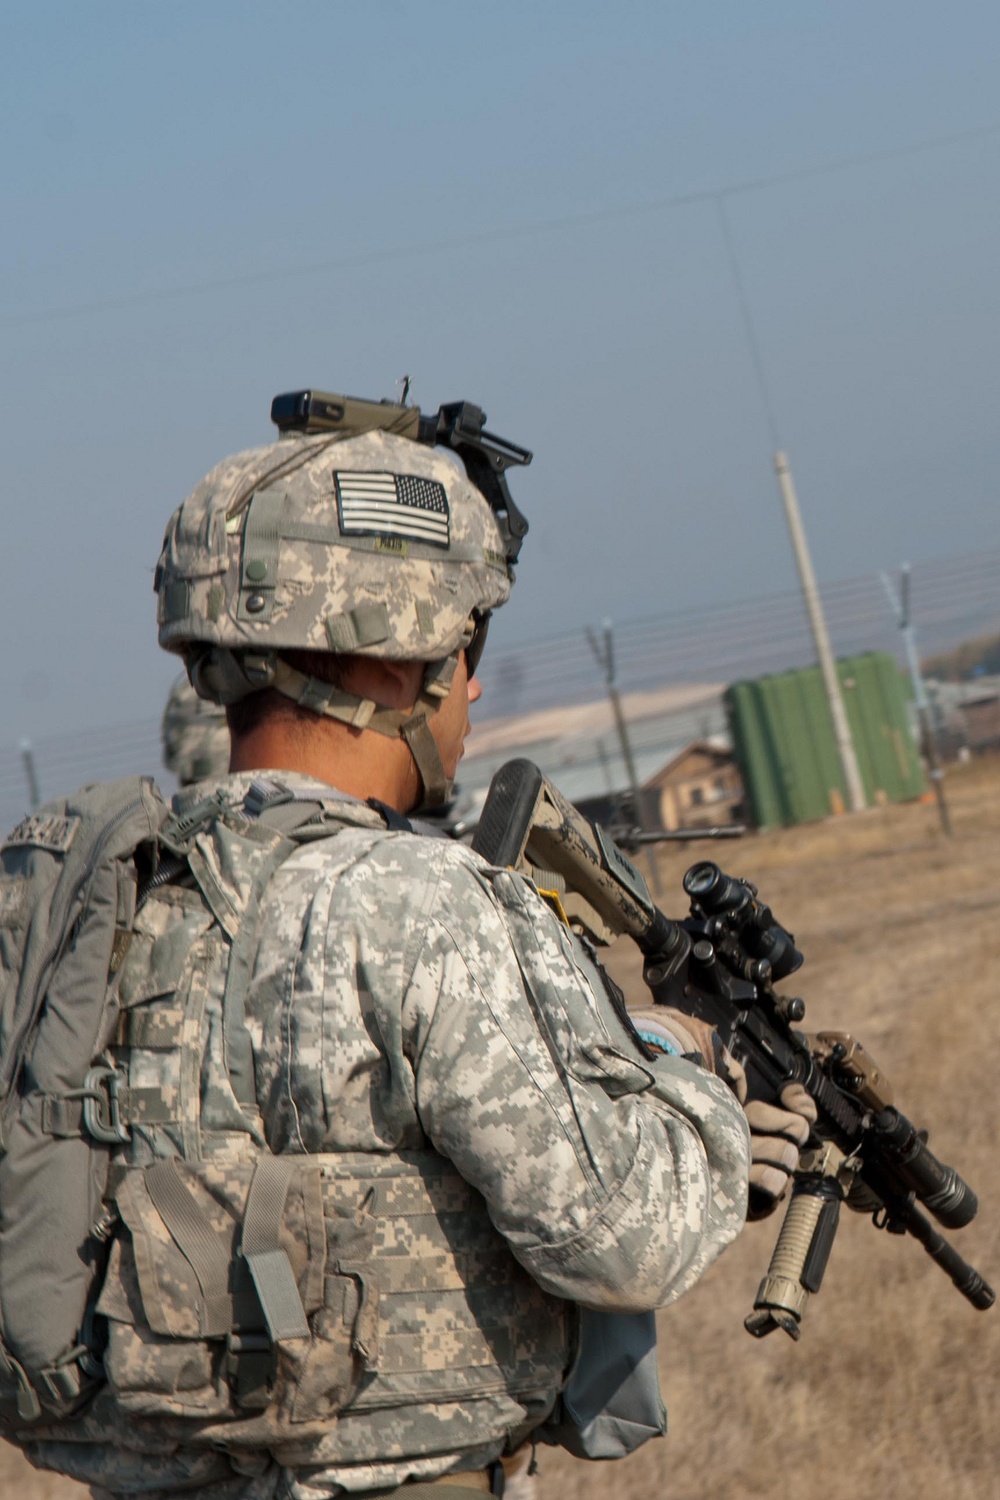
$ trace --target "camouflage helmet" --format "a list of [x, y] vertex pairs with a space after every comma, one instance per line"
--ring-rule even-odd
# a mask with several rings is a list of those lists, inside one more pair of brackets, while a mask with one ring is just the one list
[[[155, 576], [160, 645], [183, 656], [198, 694], [226, 704], [271, 687], [314, 712], [407, 740], [422, 777], [426, 806], [442, 802], [449, 789], [426, 721], [447, 694], [458, 657], [479, 622], [510, 596], [510, 576], [503, 539], [490, 506], [453, 458], [394, 433], [373, 430], [356, 436], [288, 434], [272, 444], [240, 453], [218, 464], [176, 511], [167, 528]], [[394, 712], [298, 672], [282, 659], [281, 652], [302, 650], [428, 663], [419, 704], [410, 715]]]
[[230, 738], [224, 711], [217, 705], [200, 698], [184, 675], [174, 682], [169, 694], [162, 719], [161, 732], [164, 766], [175, 775], [182, 786], [204, 779], [224, 776], [228, 770], [230, 754]]

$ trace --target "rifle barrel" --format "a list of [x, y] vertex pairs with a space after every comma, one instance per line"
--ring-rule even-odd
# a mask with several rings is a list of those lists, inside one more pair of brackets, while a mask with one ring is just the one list
[[908, 1232], [918, 1240], [931, 1258], [945, 1271], [955, 1286], [975, 1308], [985, 1311], [995, 1304], [995, 1292], [978, 1271], [962, 1258], [949, 1242], [940, 1234], [927, 1217], [908, 1201], [898, 1201], [889, 1206], [889, 1215], [903, 1224]]
[[719, 840], [739, 838], [747, 833], [747, 824], [731, 824], [652, 831], [646, 831], [635, 828], [627, 831], [617, 839], [625, 848], [667, 842], [688, 842], [705, 839]]

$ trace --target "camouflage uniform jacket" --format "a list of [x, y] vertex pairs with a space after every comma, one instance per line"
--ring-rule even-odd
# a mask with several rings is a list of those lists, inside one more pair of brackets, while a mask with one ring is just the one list
[[[301, 775], [273, 773], [301, 799], [322, 798], [342, 831], [302, 846], [273, 874], [264, 899], [259, 947], [247, 1005], [260, 1107], [272, 1152], [334, 1154], [348, 1171], [389, 1179], [428, 1159], [470, 1186], [493, 1250], [542, 1300], [528, 1318], [559, 1330], [563, 1369], [572, 1355], [571, 1304], [629, 1312], [661, 1307], [686, 1291], [738, 1232], [744, 1219], [749, 1150], [745, 1119], [730, 1091], [709, 1073], [679, 1058], [643, 1059], [589, 959], [528, 883], [509, 871], [492, 869], [461, 843], [389, 831], [371, 809]], [[505, 1386], [477, 1393], [448, 1372], [463, 1365], [452, 1318], [434, 1328], [434, 1304], [424, 1304], [415, 1334], [438, 1368], [436, 1382], [376, 1386], [332, 1420], [329, 1439], [277, 1455], [266, 1471], [237, 1483], [205, 1455], [193, 1462], [184, 1482], [169, 1459], [162, 1471], [167, 1490], [155, 1490], [158, 1458], [135, 1486], [112, 1456], [92, 1477], [115, 1493], [149, 1492], [312, 1499], [484, 1466], [546, 1415], [524, 1400], [509, 1369]], [[421, 1253], [424, 1218], [408, 1228], [413, 1256]], [[528, 1327], [514, 1358], [530, 1359], [536, 1334]], [[221, 784], [239, 798], [251, 778], [233, 776]], [[549, 1369], [549, 1406], [561, 1383]]]

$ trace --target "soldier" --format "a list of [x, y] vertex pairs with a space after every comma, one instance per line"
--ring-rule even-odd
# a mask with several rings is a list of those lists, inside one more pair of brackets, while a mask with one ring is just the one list
[[[233, 773], [196, 790], [285, 829], [312, 818], [318, 831], [280, 863], [264, 892], [246, 1006], [263, 1137], [278, 1160], [321, 1164], [327, 1262], [308, 1339], [291, 1339], [278, 1364], [298, 1440], [253, 1441], [254, 1346], [230, 1339], [227, 1379], [250, 1389], [248, 1422], [226, 1427], [218, 1383], [199, 1409], [196, 1360], [159, 1377], [149, 1330], [134, 1345], [139, 1396], [121, 1394], [130, 1371], [111, 1376], [112, 1396], [140, 1415], [109, 1430], [100, 1397], [68, 1443], [38, 1442], [32, 1457], [93, 1483], [104, 1496], [203, 1494], [215, 1500], [324, 1500], [345, 1493], [450, 1500], [503, 1490], [502, 1458], [523, 1470], [524, 1445], [573, 1424], [561, 1401], [579, 1342], [582, 1307], [622, 1325], [682, 1295], [741, 1229], [747, 1207], [748, 1126], [731, 1088], [713, 1073], [711, 1033], [696, 1022], [662, 1011], [645, 1047], [601, 971], [526, 881], [488, 865], [462, 844], [411, 833], [406, 814], [444, 800], [462, 754], [489, 615], [509, 598], [512, 574], [503, 522], [452, 458], [395, 434], [375, 430], [356, 435], [293, 435], [225, 460], [172, 516], [156, 573], [160, 644], [182, 656], [198, 693], [228, 706]], [[202, 1081], [201, 1153], [235, 1151], [233, 1103]], [[134, 1282], [98, 1304], [112, 1321], [137, 1316]], [[133, 965], [150, 960], [130, 951], [121, 985], [141, 992]], [[144, 1425], [141, 1413], [175, 1414]]]
[[230, 749], [229, 733], [224, 711], [220, 706], [199, 697], [189, 683], [186, 675], [181, 675], [171, 686], [160, 727], [164, 766], [174, 774], [182, 787], [207, 778], [224, 776], [229, 769]]

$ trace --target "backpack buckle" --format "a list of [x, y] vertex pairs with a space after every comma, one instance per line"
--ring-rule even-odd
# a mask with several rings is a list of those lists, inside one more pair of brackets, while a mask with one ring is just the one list
[[94, 1065], [86, 1074], [82, 1093], [84, 1126], [95, 1140], [110, 1144], [128, 1143], [131, 1134], [121, 1119], [120, 1097], [121, 1079], [116, 1069], [107, 1065]]
[[274, 1346], [266, 1333], [249, 1333], [232, 1330], [226, 1340], [226, 1359], [227, 1375], [236, 1405], [249, 1410], [263, 1410], [269, 1405], [273, 1394], [276, 1371]]
[[250, 817], [258, 817], [265, 809], [295, 801], [295, 793], [282, 783], [267, 777], [254, 777], [244, 797], [244, 810]]

